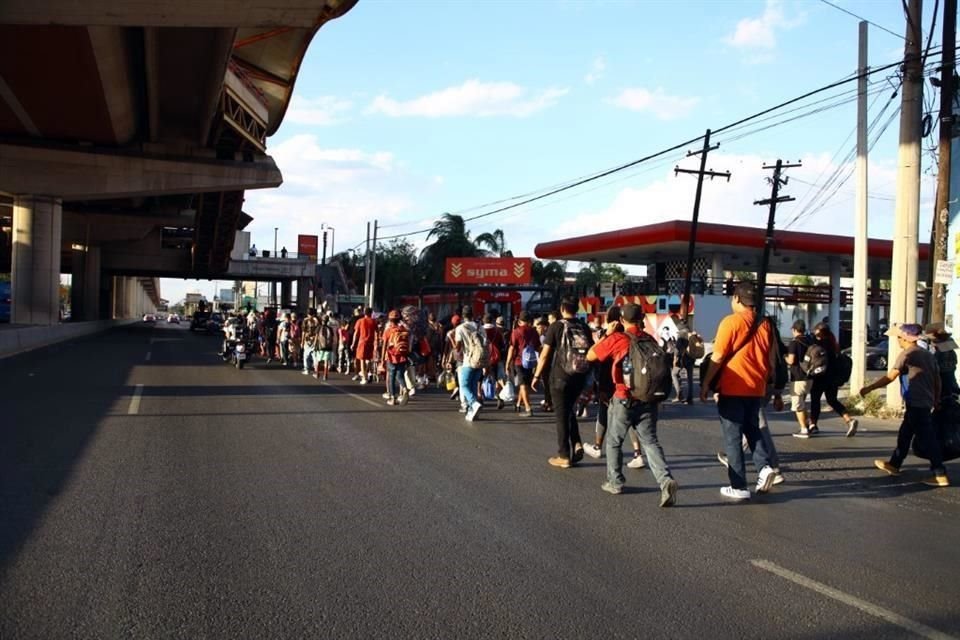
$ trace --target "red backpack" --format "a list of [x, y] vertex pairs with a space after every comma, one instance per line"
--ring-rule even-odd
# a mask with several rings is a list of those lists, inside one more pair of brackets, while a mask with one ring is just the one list
[[489, 366], [497, 366], [501, 360], [501, 345], [503, 337], [499, 328], [493, 328], [491, 329], [485, 329], [488, 349], [488, 356], [487, 360]]
[[404, 359], [409, 355], [410, 349], [410, 331], [403, 325], [398, 325], [391, 335], [388, 346], [390, 354], [399, 359]]

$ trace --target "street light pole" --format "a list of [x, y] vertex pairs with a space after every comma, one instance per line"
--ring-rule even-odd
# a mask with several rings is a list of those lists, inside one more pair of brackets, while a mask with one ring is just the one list
[[[271, 292], [272, 304], [275, 308], [277, 305], [277, 282], [273, 281], [271, 284]], [[277, 239], [278, 229], [279, 228], [275, 227], [275, 237], [273, 255], [274, 259], [278, 258], [277, 257]]]

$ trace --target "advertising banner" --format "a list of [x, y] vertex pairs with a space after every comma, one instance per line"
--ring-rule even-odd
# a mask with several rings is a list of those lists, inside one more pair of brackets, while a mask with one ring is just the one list
[[318, 235], [298, 235], [298, 255], [301, 259], [309, 256], [312, 261], [316, 262], [318, 254]]
[[500, 285], [504, 284], [517, 285], [530, 284], [532, 280], [531, 266], [533, 261], [529, 258], [446, 258], [445, 283], [450, 284], [473, 284]]

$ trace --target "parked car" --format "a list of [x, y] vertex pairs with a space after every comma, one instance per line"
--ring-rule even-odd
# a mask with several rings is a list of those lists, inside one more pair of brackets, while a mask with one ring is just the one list
[[[884, 337], [874, 343], [866, 345], [866, 368], [869, 370], [875, 370], [888, 371], [888, 349], [889, 347], [888, 338]], [[843, 353], [852, 357], [852, 348], [843, 349]]]
[[146, 323], [155, 323], [156, 321], [156, 316], [152, 314], [145, 314], [143, 317], [142, 321]]

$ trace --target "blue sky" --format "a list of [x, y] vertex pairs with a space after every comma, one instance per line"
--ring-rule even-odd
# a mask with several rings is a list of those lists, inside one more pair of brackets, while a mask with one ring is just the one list
[[[255, 218], [249, 228], [259, 248], [272, 248], [274, 227], [279, 227], [279, 244], [295, 251], [297, 233], [319, 233], [321, 224], [334, 226], [337, 250], [363, 243], [367, 220], [379, 219], [386, 234], [426, 230], [443, 211], [459, 212], [489, 202], [534, 191], [659, 151], [856, 72], [858, 20], [820, 1], [580, 2], [563, 1], [401, 2], [362, 0], [347, 15], [322, 27], [309, 48], [285, 122], [267, 144], [286, 180], [278, 190], [248, 192], [245, 210]], [[808, 203], [854, 145], [855, 101], [822, 113], [737, 139], [731, 134], [718, 136], [721, 146], [707, 164], [734, 172], [731, 183], [706, 184], [701, 219], [762, 227], [766, 213], [751, 203], [769, 193], [762, 164], [779, 158], [804, 161], [788, 191], [798, 202], [782, 207], [781, 227], [800, 211], [809, 212], [790, 229], [853, 234], [853, 179], [814, 213]], [[536, 242], [690, 216], [695, 179], [672, 174], [674, 165], [690, 166], [682, 151], [567, 194], [470, 223], [474, 235], [501, 227], [515, 255], [532, 255]], [[895, 117], [871, 153], [871, 237], [891, 237], [899, 117]], [[839, 1], [834, 3], [898, 34], [905, 30], [900, 1]], [[870, 64], [879, 67], [902, 56], [903, 38], [870, 27]], [[893, 93], [896, 77], [885, 72], [872, 77], [874, 119]], [[209, 284], [166, 280], [162, 295], [176, 301], [187, 290], [213, 291]], [[933, 194], [931, 178], [924, 176], [920, 236], [928, 235]], [[928, 31], [934, 3], [926, 2], [923, 29]], [[877, 129], [900, 104], [893, 99]], [[940, 23], [934, 29], [933, 47], [939, 44]], [[828, 95], [855, 88], [853, 83]], [[925, 170], [933, 157], [924, 153]], [[424, 235], [410, 238], [420, 246]]]

